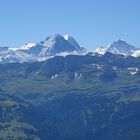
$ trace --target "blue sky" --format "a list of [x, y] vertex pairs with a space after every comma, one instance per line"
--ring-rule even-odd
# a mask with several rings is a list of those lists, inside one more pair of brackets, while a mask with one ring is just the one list
[[45, 39], [49, 35], [57, 33], [64, 34], [69, 34], [75, 37], [77, 41], [84, 46], [92, 50], [97, 47], [104, 46], [113, 41], [121, 38], [125, 40], [129, 43], [135, 45], [136, 47], [140, 47], [140, 0], [0, 0], [0, 46], [19, 47], [28, 42], [29, 41], [40, 41]]

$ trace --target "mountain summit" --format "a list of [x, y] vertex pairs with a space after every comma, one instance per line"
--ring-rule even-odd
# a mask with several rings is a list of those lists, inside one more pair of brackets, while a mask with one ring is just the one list
[[[69, 53], [75, 51], [80, 51], [81, 49], [81, 48], [74, 38], [69, 36], [66, 38], [62, 36], [59, 34], [54, 34], [56, 35], [52, 35], [46, 38], [45, 40], [38, 43], [34, 43], [25, 45], [24, 48], [28, 48], [26, 49], [26, 53], [34, 55], [38, 55], [40, 57], [44, 57], [53, 56], [57, 54], [65, 52]], [[20, 51], [24, 51], [25, 53], [25, 49], [22, 49], [21, 47]]]
[[98, 48], [94, 51], [100, 54], [105, 54], [103, 53], [109, 52], [115, 54], [117, 54], [128, 55], [126, 56], [130, 55], [134, 55], [132, 54], [136, 52], [134, 51], [138, 51], [139, 49], [131, 45], [120, 39], [119, 40], [112, 43], [105, 48]]
[[81, 47], [80, 46], [74, 38], [68, 35], [64, 36], [63, 36], [59, 34], [55, 34], [48, 37], [43, 41], [37, 42], [31, 42], [27, 43], [21, 47], [16, 49], [10, 48], [4, 49], [2, 47], [0, 54], [0, 62], [3, 63], [19, 62], [23, 62], [40, 61], [45, 60], [51, 57], [58, 55], [78, 54], [81, 54], [85, 52], [85, 49]]
[[21, 47], [20, 48], [16, 48], [0, 47], [0, 63], [9, 63], [18, 62], [22, 63], [23, 62], [28, 62], [43, 61], [47, 59], [51, 58], [55, 56], [64, 56], [72, 54], [75, 55], [82, 55], [86, 54], [94, 55], [96, 54], [103, 55], [107, 52], [109, 52], [116, 55], [121, 54], [127, 56], [131, 56], [136, 57], [140, 56], [140, 49], [135, 47], [134, 46], [129, 44], [123, 40], [119, 39], [120, 40], [116, 41], [113, 42], [105, 48], [104, 47], [98, 48], [94, 51], [89, 53], [88, 54], [85, 48], [81, 47], [77, 41], [71, 36], [69, 35], [65, 35], [63, 36], [59, 34], [53, 34], [55, 35], [48, 36], [45, 40], [38, 42], [30, 42], [25, 44]]
[[122, 40], [117, 40], [119, 41], [116, 41], [112, 43], [106, 48], [106, 52], [110, 52], [114, 54], [117, 54], [130, 55], [135, 51], [138, 49], [133, 46], [129, 44]]

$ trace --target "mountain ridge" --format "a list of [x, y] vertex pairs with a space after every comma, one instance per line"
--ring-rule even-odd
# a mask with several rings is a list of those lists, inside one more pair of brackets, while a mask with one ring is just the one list
[[[89, 51], [88, 52], [86, 48], [81, 47], [78, 43], [73, 37], [69, 35], [65, 35], [63, 36], [59, 34], [53, 34], [55, 35], [48, 36], [44, 41], [36, 42], [30, 42], [25, 44], [19, 48], [12, 48], [4, 47], [0, 47], [0, 63], [8, 63], [21, 62], [19, 63], [27, 62], [44, 61], [55, 56], [64, 56], [72, 54], [75, 55], [82, 55], [89, 54]], [[119, 39], [118, 41], [115, 41], [106, 47], [104, 47], [98, 48], [91, 52], [90, 53], [92, 55], [98, 54], [101, 55], [106, 54], [104, 53], [109, 52], [117, 55], [120, 54], [127, 56], [139, 57], [140, 55], [140, 48], [137, 48], [132, 45], [129, 44], [123, 40]]]
[[18, 48], [14, 48], [2, 47], [0, 51], [0, 62], [3, 63], [22, 62], [26, 62], [41, 61], [45, 60], [51, 57], [53, 57], [57, 55], [63, 55], [63, 54], [67, 55], [72, 53], [75, 54], [81, 54], [86, 52], [86, 49], [80, 46], [74, 38], [68, 35], [64, 36], [63, 36], [59, 34], [55, 34], [48, 37], [43, 41], [37, 42], [30, 42], [23, 45], [22, 47]]
[[134, 54], [138, 51], [140, 51], [140, 48], [137, 48], [129, 44], [123, 40], [119, 39], [120, 40], [116, 41], [113, 42], [105, 48], [97, 48], [94, 52], [101, 54], [105, 54], [106, 52], [110, 52], [114, 54], [120, 54], [128, 56], [135, 56], [135, 57], [139, 56]]

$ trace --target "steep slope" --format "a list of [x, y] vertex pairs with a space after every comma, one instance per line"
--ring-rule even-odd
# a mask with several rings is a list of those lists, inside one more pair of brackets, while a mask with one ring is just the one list
[[80, 49], [80, 46], [79, 45], [73, 37], [68, 35], [65, 35], [64, 38], [66, 40], [78, 49]]
[[114, 54], [119, 54], [128, 55], [132, 55], [133, 52], [137, 50], [137, 48], [133, 47], [135, 46], [130, 45], [124, 41], [123, 40], [119, 40], [115, 42], [114, 42], [106, 48], [106, 52], [110, 52]]
[[100, 54], [105, 54], [103, 53], [109, 52], [115, 54], [117, 54], [128, 55], [126, 56], [130, 55], [137, 56], [139, 55], [135, 55], [138, 50], [139, 52], [140, 49], [133, 46], [129, 44], [122, 40], [117, 40], [119, 41], [116, 41], [110, 44], [108, 47], [104, 48], [98, 48], [94, 51]]
[[[71, 52], [80, 50], [80, 46], [78, 44], [74, 44], [67, 40], [62, 36], [58, 34], [56, 34], [56, 35], [48, 37], [44, 42], [41, 42], [42, 45], [46, 47], [45, 49], [44, 47], [44, 51], [43, 49], [40, 55], [45, 55], [43, 54], [48, 53], [48, 55], [53, 55], [65, 52]], [[76, 42], [75, 43], [77, 42], [74, 40], [74, 39], [72, 40]]]
[[20, 48], [16, 48], [0, 47], [0, 63], [8, 63], [21, 62], [19, 63], [28, 62], [43, 61], [52, 57], [57, 56], [66, 56], [71, 54], [76, 55], [83, 55], [87, 53], [93, 55], [99, 54], [102, 55], [106, 53], [107, 52], [109, 52], [117, 55], [120, 54], [127, 56], [131, 56], [138, 57], [140, 56], [140, 49], [133, 46], [122, 40], [115, 41], [105, 48], [104, 47], [100, 48], [98, 48], [93, 52], [87, 52], [87, 50], [79, 45], [77, 41], [71, 36], [67, 35], [63, 36], [59, 34], [55, 34], [48, 37], [43, 41], [37, 42], [30, 42], [25, 44], [21, 47]]
[[0, 62], [3, 63], [21, 62], [26, 62], [41, 61], [45, 60], [56, 55], [67, 55], [71, 53], [76, 54], [80, 54], [85, 53], [85, 49], [79, 46], [79, 45], [73, 37], [67, 35], [67, 37], [64, 37], [59, 34], [55, 34], [55, 35], [50, 36], [45, 39], [45, 40], [38, 43], [36, 42], [30, 42], [24, 45], [20, 48], [11, 48], [5, 47], [1, 48], [0, 53]]

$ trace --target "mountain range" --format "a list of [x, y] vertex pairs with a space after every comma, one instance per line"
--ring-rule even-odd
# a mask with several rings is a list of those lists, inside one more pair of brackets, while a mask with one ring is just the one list
[[16, 48], [0, 47], [0, 62], [3, 63], [21, 62], [27, 62], [42, 61], [55, 56], [58, 55], [62, 55], [64, 56], [72, 53], [73, 54], [81, 54], [86, 52], [86, 50], [79, 45], [74, 38], [68, 35], [62, 36], [60, 34], [57, 34], [50, 36], [45, 39], [44, 41], [36, 42], [30, 42], [25, 44], [21, 47], [20, 48]]
[[140, 54], [140, 48], [137, 48], [120, 39], [119, 40], [112, 43], [105, 48], [101, 47], [103, 48], [97, 48], [94, 52], [101, 54], [106, 54], [104, 53], [109, 52], [115, 54], [121, 54], [127, 56], [132, 56], [136, 57], [140, 56], [139, 52]]
[[[0, 47], [0, 63], [6, 63], [21, 62], [19, 63], [28, 62], [43, 61], [52, 57], [57, 56], [65, 56], [71, 54], [80, 55], [84, 55], [89, 52], [88, 51], [88, 50], [80, 46], [76, 40], [71, 36], [67, 35], [63, 36], [59, 34], [55, 34], [48, 37], [43, 41], [37, 42], [30, 42], [23, 45], [22, 47], [16, 48]], [[92, 53], [93, 55], [97, 53], [101, 55], [105, 54], [106, 52], [110, 52], [114, 54], [120, 54], [128, 56], [132, 56], [136, 57], [140, 56], [140, 48], [137, 48], [129, 44], [122, 40], [119, 40], [112, 43], [108, 46], [105, 48], [98, 48], [94, 51]]]
[[15, 48], [1, 47], [0, 50], [1, 61], [0, 66], [0, 140], [133, 140], [140, 140], [140, 61], [140, 57], [132, 56], [135, 54], [139, 54], [139, 49], [129, 44], [122, 40], [115, 41], [105, 48], [99, 48], [92, 52], [88, 52], [77, 43], [73, 37], [67, 35], [63, 36], [58, 34], [49, 37], [43, 41], [36, 43], [28, 43], [19, 48]]

